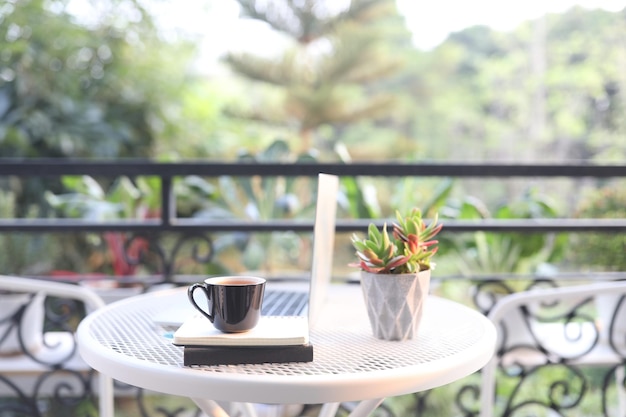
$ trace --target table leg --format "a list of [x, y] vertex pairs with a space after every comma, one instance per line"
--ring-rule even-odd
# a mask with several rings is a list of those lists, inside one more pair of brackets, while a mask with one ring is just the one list
[[[221, 406], [215, 401], [206, 399], [192, 398], [194, 402], [204, 413], [210, 417], [230, 417], [230, 414]], [[229, 406], [231, 413], [235, 416], [253, 417], [257, 417], [257, 412], [252, 403], [231, 403]]]
[[[367, 417], [371, 413], [383, 402], [384, 398], [377, 399], [363, 400], [350, 412], [349, 417]], [[336, 414], [341, 403], [325, 403], [322, 407], [317, 417], [334, 417]]]
[[371, 413], [383, 402], [384, 398], [375, 399], [365, 400], [361, 401], [352, 411], [349, 415], [349, 417], [367, 417]]
[[241, 413], [237, 415], [241, 415], [249, 417], [257, 417], [257, 413], [256, 409], [253, 404], [249, 403], [233, 403], [232, 406], [234, 408], [239, 408]]
[[336, 414], [338, 410], [340, 403], [327, 403], [322, 406], [320, 411], [318, 415], [318, 417], [334, 417]]
[[216, 402], [212, 400], [196, 398], [191, 398], [194, 402], [204, 413], [210, 417], [230, 417], [228, 413]]
[[102, 374], [100, 374], [98, 383], [100, 384], [99, 389], [100, 393], [99, 404], [100, 417], [114, 417], [114, 395], [113, 382], [111, 378]]

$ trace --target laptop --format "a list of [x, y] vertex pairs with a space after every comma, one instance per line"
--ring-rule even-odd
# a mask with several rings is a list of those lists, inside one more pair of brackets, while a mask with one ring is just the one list
[[308, 285], [301, 283], [300, 288], [280, 288], [282, 283], [274, 283], [267, 280], [262, 311], [262, 315], [283, 316], [295, 315], [308, 316], [309, 326], [313, 325], [326, 298], [327, 291], [331, 281], [335, 233], [337, 200], [339, 181], [337, 176], [326, 174], [318, 174], [318, 186], [313, 235], [313, 246], [311, 272]]
[[[330, 174], [318, 174], [318, 186], [313, 235], [313, 246], [311, 272], [308, 282], [299, 282], [295, 283], [267, 281], [262, 309], [262, 315], [271, 316], [298, 316], [307, 317], [309, 327], [314, 324], [325, 301], [332, 274], [332, 267], [334, 247], [337, 200], [339, 184], [338, 177]], [[196, 311], [188, 302], [178, 306], [162, 311], [153, 318], [154, 323], [167, 327], [175, 327], [179, 326]]]

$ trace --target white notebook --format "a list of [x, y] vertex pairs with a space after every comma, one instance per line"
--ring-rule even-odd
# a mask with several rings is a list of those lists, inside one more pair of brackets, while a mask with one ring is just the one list
[[259, 322], [256, 327], [249, 331], [240, 333], [224, 333], [216, 329], [208, 319], [199, 314], [195, 314], [184, 322], [182, 326], [174, 333], [173, 344], [187, 346], [191, 345], [198, 346], [271, 346], [302, 345], [309, 343], [307, 318], [299, 316], [261, 316]]

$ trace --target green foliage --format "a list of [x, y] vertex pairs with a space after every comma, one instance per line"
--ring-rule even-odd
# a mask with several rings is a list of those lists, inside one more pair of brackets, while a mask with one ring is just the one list
[[[568, 411], [568, 415], [575, 415], [582, 399], [592, 398], [592, 395], [584, 396], [585, 392], [588, 388], [583, 373], [578, 367], [559, 364], [548, 364], [543, 366], [531, 368], [523, 372], [517, 372], [513, 369], [498, 370], [497, 376], [496, 399], [494, 406], [494, 415], [509, 415], [518, 414], [538, 416], [549, 416], [555, 409], [559, 412]], [[600, 405], [596, 403], [591, 415], [599, 409]], [[563, 386], [567, 386], [567, 390], [559, 389]], [[579, 415], [588, 415], [584, 411]]]
[[[567, 236], [542, 233], [526, 233], [504, 232], [492, 233], [480, 231], [469, 234], [458, 234], [443, 237], [441, 246], [447, 248], [450, 252], [447, 260], [456, 264], [459, 272], [466, 275], [492, 273], [532, 273], [541, 264], [555, 262], [561, 259], [567, 244]], [[446, 209], [442, 211], [442, 217], [460, 220], [485, 219], [532, 219], [555, 218], [558, 214], [552, 202], [544, 196], [538, 194], [531, 189], [521, 199], [501, 205], [492, 211], [481, 201], [472, 197], [467, 197], [457, 203], [449, 203]]]
[[527, 23], [506, 34], [478, 26], [459, 31], [430, 53], [410, 48], [410, 35], [392, 0], [354, 0], [343, 9], [332, 2], [240, 1], [244, 15], [265, 22], [291, 40], [278, 58], [231, 54], [227, 61], [243, 79], [229, 75], [206, 79], [194, 76], [187, 63], [195, 50], [190, 42], [168, 42], [158, 33], [147, 10], [136, 0], [101, 1], [90, 17], [70, 15], [67, 1], [5, 1], [0, 14], [0, 150], [3, 156], [105, 157], [148, 156], [170, 159], [233, 156], [239, 147], [257, 152], [279, 137], [301, 151], [319, 148], [322, 158], [333, 158], [336, 145], [344, 142], [355, 159], [456, 160], [574, 159], [621, 160], [625, 154], [618, 144], [626, 133], [622, 47], [619, 42], [625, 35], [622, 14], [578, 8]]
[[[523, 161], [591, 159], [601, 161], [622, 161], [626, 155], [620, 144], [626, 136], [625, 97], [618, 92], [626, 89], [623, 73], [624, 49], [619, 45], [625, 34], [623, 15], [600, 10], [573, 8], [567, 12], [528, 22], [508, 33], [500, 33], [484, 27], [473, 27], [453, 34], [437, 48], [427, 53], [410, 54], [407, 73], [404, 77], [403, 90], [396, 93], [410, 95], [411, 99], [403, 100], [405, 107], [398, 119], [404, 121], [403, 131], [414, 143], [415, 159], [433, 158], [445, 160], [484, 161], [496, 160]], [[368, 153], [368, 157], [377, 159], [377, 153]]]
[[396, 182], [391, 198], [395, 207], [402, 212], [407, 212], [418, 202], [425, 217], [434, 218], [440, 210], [445, 209], [447, 203], [451, 198], [456, 182], [450, 178], [432, 180], [425, 178], [410, 177]]
[[[575, 266], [585, 268], [597, 268], [608, 271], [626, 271], [626, 233], [587, 233], [573, 236], [571, 240], [571, 247], [568, 254], [568, 258]], [[605, 219], [621, 219], [626, 218], [626, 189], [622, 182], [616, 182], [599, 189], [586, 193], [575, 215], [580, 218]]]
[[[54, 257], [59, 254], [60, 249], [54, 238], [50, 236], [43, 236], [20, 233], [9, 233], [0, 233], [0, 269], [3, 274], [37, 274], [48, 271], [51, 267]], [[17, 217], [16, 212], [17, 207], [15, 194], [9, 191], [0, 190], [0, 219], [11, 219]], [[35, 207], [30, 207], [27, 211], [26, 218], [33, 218], [37, 217]]]
[[[223, 176], [214, 181], [197, 177], [187, 178], [177, 185], [177, 195], [181, 196], [185, 216], [203, 219], [228, 221], [233, 219], [257, 221], [281, 219], [295, 219], [314, 218], [316, 196], [316, 181], [309, 178], [281, 177], [237, 177]], [[217, 238], [214, 245], [215, 253], [228, 253], [234, 249], [242, 252], [238, 257], [236, 267], [245, 270], [260, 270], [271, 272], [278, 266], [294, 265], [298, 269], [308, 268], [309, 258], [305, 255], [309, 252], [300, 248], [309, 244], [310, 240], [291, 232], [273, 232], [265, 234], [230, 234]], [[309, 153], [301, 154], [294, 153], [285, 141], [277, 140], [258, 153], [244, 152], [238, 158], [238, 162], [247, 164], [272, 162], [295, 163], [305, 162], [310, 163], [317, 160]]]
[[141, 178], [132, 181], [127, 177], [120, 177], [107, 189], [93, 178], [88, 176], [65, 176], [62, 180], [64, 187], [72, 192], [57, 195], [50, 192], [45, 193], [46, 199], [50, 206], [67, 217], [74, 218], [80, 218], [92, 221], [98, 221], [118, 219], [133, 219], [150, 217], [159, 208], [156, 206], [159, 193], [159, 185], [149, 179]]
[[[46, 200], [56, 213], [64, 217], [84, 219], [93, 222], [100, 222], [121, 219], [142, 219], [156, 215], [160, 184], [153, 179], [139, 177], [132, 182], [128, 177], [121, 177], [109, 185], [100, 183], [90, 176], [67, 176], [62, 178], [63, 185], [68, 192], [61, 194], [55, 194], [48, 191], [45, 195]], [[106, 232], [101, 235], [92, 233], [69, 240], [73, 242], [73, 250], [79, 252], [88, 261], [70, 266], [69, 274], [82, 271], [86, 268], [89, 272], [98, 271], [112, 273], [117, 276], [132, 275], [137, 274], [137, 266], [127, 258], [137, 259], [142, 258], [143, 267], [151, 262], [146, 254], [149, 248], [149, 242], [142, 238], [133, 239], [122, 233]]]
[[174, 103], [181, 65], [187, 52], [183, 45], [177, 45], [178, 68], [174, 72], [169, 57], [175, 50], [158, 39], [150, 18], [139, 2], [132, 0], [113, 0], [99, 3], [91, 18], [73, 16], [67, 10], [68, 2], [60, 1], [27, 0], [5, 2], [0, 12], [0, 149], [3, 157], [103, 157], [150, 156], [156, 135], [164, 124], [164, 103]]
[[237, 109], [236, 113], [255, 114], [259, 94], [264, 96], [264, 102], [257, 105], [273, 108], [271, 96], [251, 89], [247, 82], [237, 78], [220, 77], [215, 79], [198, 79], [188, 80], [180, 90], [180, 102], [170, 103], [168, 107], [168, 122], [160, 133], [156, 142], [154, 153], [161, 159], [169, 161], [207, 159], [235, 159], [242, 149], [251, 152], [261, 151], [279, 137], [284, 137], [287, 129], [276, 126], [264, 126], [253, 120], [248, 120], [244, 123], [238, 118], [232, 115], [233, 109]]
[[[242, 220], [265, 221], [263, 220], [310, 218], [314, 216], [316, 193], [315, 182], [308, 178], [280, 177], [235, 177], [223, 176], [216, 179], [207, 179], [196, 176], [186, 176], [175, 181], [174, 188], [177, 204], [177, 216], [215, 221]], [[63, 182], [66, 192], [56, 194], [48, 191], [45, 195], [48, 204], [59, 214], [65, 217], [84, 219], [97, 222], [121, 219], [141, 219], [158, 216], [160, 197], [159, 178], [147, 177], [128, 178], [120, 177], [111, 184], [100, 182], [89, 176], [76, 177], [65, 176]], [[292, 232], [264, 234], [229, 233], [216, 236], [213, 243], [214, 261], [203, 272], [222, 273], [256, 269], [273, 270], [275, 265], [294, 265], [306, 269], [310, 261], [306, 256], [310, 251], [301, 249], [311, 240]], [[90, 234], [87, 242], [81, 249], [96, 253], [105, 251], [106, 258], [88, 255], [84, 258], [99, 259], [99, 263], [90, 267], [104, 268], [106, 262], [121, 266], [115, 271], [118, 275], [130, 273], [135, 270], [124, 265], [124, 259], [114, 256], [128, 239], [120, 234], [105, 233], [104, 236]], [[315, 162], [314, 158], [309, 154], [295, 155], [284, 141], [276, 141], [261, 152], [254, 154], [248, 153], [240, 155], [239, 161], [246, 164], [269, 162]], [[152, 249], [143, 238], [129, 241], [142, 251], [142, 260], [148, 262], [147, 251]]]

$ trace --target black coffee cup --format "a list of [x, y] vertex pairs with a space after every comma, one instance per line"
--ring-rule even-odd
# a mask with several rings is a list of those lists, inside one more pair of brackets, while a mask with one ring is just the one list
[[[213, 323], [214, 327], [223, 332], [228, 333], [245, 332], [255, 327], [259, 321], [266, 279], [249, 276], [225, 276], [209, 278], [200, 283], [194, 283], [188, 289], [188, 297], [192, 305]], [[195, 290], [200, 290], [206, 296], [208, 309], [206, 310], [199, 306], [194, 298]]]

